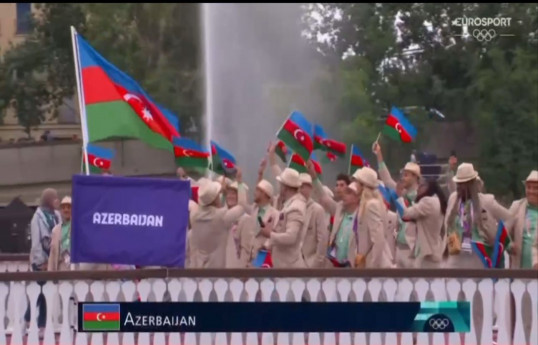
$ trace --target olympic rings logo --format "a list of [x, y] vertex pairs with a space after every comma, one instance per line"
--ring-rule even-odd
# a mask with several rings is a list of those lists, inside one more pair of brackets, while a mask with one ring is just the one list
[[450, 320], [446, 318], [443, 319], [439, 318], [440, 319], [430, 319], [429, 322], [430, 327], [435, 330], [443, 330], [447, 328], [450, 324]]
[[480, 42], [489, 42], [494, 38], [496, 37], [496, 33], [494, 29], [476, 29], [472, 31], [472, 36]]

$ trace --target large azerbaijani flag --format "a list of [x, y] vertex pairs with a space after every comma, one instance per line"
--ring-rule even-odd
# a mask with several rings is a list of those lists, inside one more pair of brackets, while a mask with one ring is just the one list
[[417, 134], [417, 130], [405, 116], [402, 111], [395, 107], [392, 107], [391, 111], [387, 118], [382, 132], [394, 140], [401, 141], [405, 143], [409, 143], [413, 142]]
[[179, 137], [179, 119], [168, 110], [156, 104], [146, 92], [139, 86], [137, 82], [116, 67], [99, 54], [95, 49], [80, 36], [76, 34], [76, 43], [80, 68], [80, 81], [83, 92], [83, 98], [87, 121], [88, 135], [88, 140], [92, 142], [114, 137], [123, 137], [136, 138], [156, 148], [172, 151], [173, 147], [172, 143], [173, 137]]
[[300, 156], [304, 162], [308, 160], [314, 147], [312, 126], [300, 112], [294, 111], [286, 120], [277, 135], [277, 137], [281, 140], [292, 150]]
[[181, 167], [194, 168], [198, 168], [207, 169], [209, 165], [209, 159], [210, 155], [208, 151], [204, 149], [199, 145], [195, 142], [187, 138], [177, 138], [173, 138], [175, 160], [177, 166]]

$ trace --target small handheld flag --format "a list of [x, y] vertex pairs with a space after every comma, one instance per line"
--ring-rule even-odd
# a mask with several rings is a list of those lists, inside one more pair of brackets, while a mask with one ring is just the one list
[[324, 141], [328, 138], [324, 130], [320, 125], [316, 124], [314, 126], [314, 150], [318, 150], [318, 149], [322, 150], [325, 149]]
[[479, 258], [483, 264], [485, 268], [492, 268], [492, 263], [496, 261], [491, 260], [492, 251], [493, 253], [493, 248], [481, 242], [473, 241], [471, 241], [471, 246], [473, 251]]
[[493, 251], [493, 256], [492, 258], [493, 262], [500, 265], [505, 250], [509, 247], [511, 243], [511, 239], [505, 226], [503, 222], [499, 220], [497, 232], [495, 238], [494, 246]]
[[237, 172], [236, 161], [234, 156], [229, 152], [220, 146], [215, 142], [211, 141], [212, 164], [212, 168], [215, 173], [226, 176], [234, 179]]
[[272, 261], [272, 257], [270, 252], [265, 250], [260, 250], [255, 258], [252, 263], [252, 266], [258, 268], [272, 268], [273, 266]]
[[314, 126], [314, 150], [322, 150], [332, 154], [332, 156], [338, 156], [342, 157], [345, 156], [347, 149], [346, 144], [332, 139], [329, 139], [324, 130], [320, 125], [316, 124]]
[[405, 143], [410, 143], [414, 141], [416, 137], [417, 133], [416, 129], [406, 117], [401, 110], [395, 107], [392, 107], [391, 111], [386, 120], [383, 132], [388, 136], [394, 140], [401, 141]]
[[[115, 154], [115, 150], [98, 146], [88, 143], [86, 149], [88, 157], [88, 161], [90, 173], [99, 174], [111, 168], [112, 160]], [[84, 158], [83, 163], [84, 165]]]
[[209, 164], [209, 152], [193, 141], [187, 138], [183, 138], [175, 137], [173, 140], [175, 160], [177, 166], [182, 167], [204, 168], [208, 168]]
[[349, 170], [348, 168], [349, 172], [350, 175], [354, 173], [357, 169], [364, 167], [369, 167], [370, 165], [366, 159], [364, 157], [362, 153], [358, 147], [352, 144], [351, 148], [351, 152]]
[[321, 177], [323, 173], [322, 168], [322, 167], [316, 156], [314, 152], [312, 152], [310, 159], [312, 162], [317, 175]]
[[286, 120], [276, 136], [281, 140], [292, 150], [299, 155], [304, 161], [308, 160], [314, 147], [312, 126], [300, 112], [294, 111]]
[[289, 153], [289, 151], [284, 142], [280, 140], [279, 140], [275, 148], [275, 153], [284, 163], [287, 162], [287, 158]]
[[300, 173], [307, 173], [307, 167], [305, 162], [301, 156], [295, 153], [291, 155], [291, 158], [288, 167], [295, 170]]

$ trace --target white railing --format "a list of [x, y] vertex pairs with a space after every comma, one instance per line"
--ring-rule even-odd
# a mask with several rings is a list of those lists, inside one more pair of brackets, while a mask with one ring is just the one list
[[[485, 271], [463, 271], [445, 270], [447, 278], [439, 278], [439, 270], [354, 270], [350, 269], [330, 270], [163, 270], [124, 272], [94, 272], [0, 273], [0, 320], [6, 320], [5, 324], [0, 326], [0, 345], [37, 345], [42, 335], [44, 345], [61, 344], [90, 345], [165, 345], [276, 345], [307, 345], [322, 344], [330, 345], [371, 344], [406, 345], [419, 344], [448, 345], [463, 344], [467, 345], [490, 344], [509, 345], [538, 344], [538, 275], [531, 271], [515, 273], [503, 270], [494, 274], [499, 280], [486, 277]], [[359, 333], [265, 333], [261, 334], [191, 333], [137, 333], [76, 333], [76, 301], [133, 301], [138, 298], [143, 301], [301, 301], [305, 299], [312, 302], [341, 301], [426, 301], [466, 300], [472, 302], [472, 318], [474, 322], [470, 333], [445, 335], [440, 333], [433, 334]], [[42, 290], [47, 306], [46, 326], [41, 335], [37, 323], [37, 299]], [[512, 331], [510, 295], [514, 298], [515, 327]], [[31, 320], [28, 328], [23, 316], [29, 304], [31, 309]], [[36, 281], [49, 280], [41, 287]], [[99, 278], [107, 280], [91, 281]]]

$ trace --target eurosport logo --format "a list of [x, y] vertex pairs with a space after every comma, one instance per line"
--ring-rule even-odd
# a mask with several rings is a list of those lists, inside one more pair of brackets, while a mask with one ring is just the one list
[[462, 27], [462, 34], [456, 35], [454, 36], [468, 37], [470, 36], [480, 42], [489, 42], [498, 37], [509, 36], [513, 36], [513, 34], [503, 33], [498, 33], [499, 28], [503, 28], [510, 27], [512, 18], [495, 17], [479, 18], [460, 17], [453, 20], [452, 22], [452, 26]]

